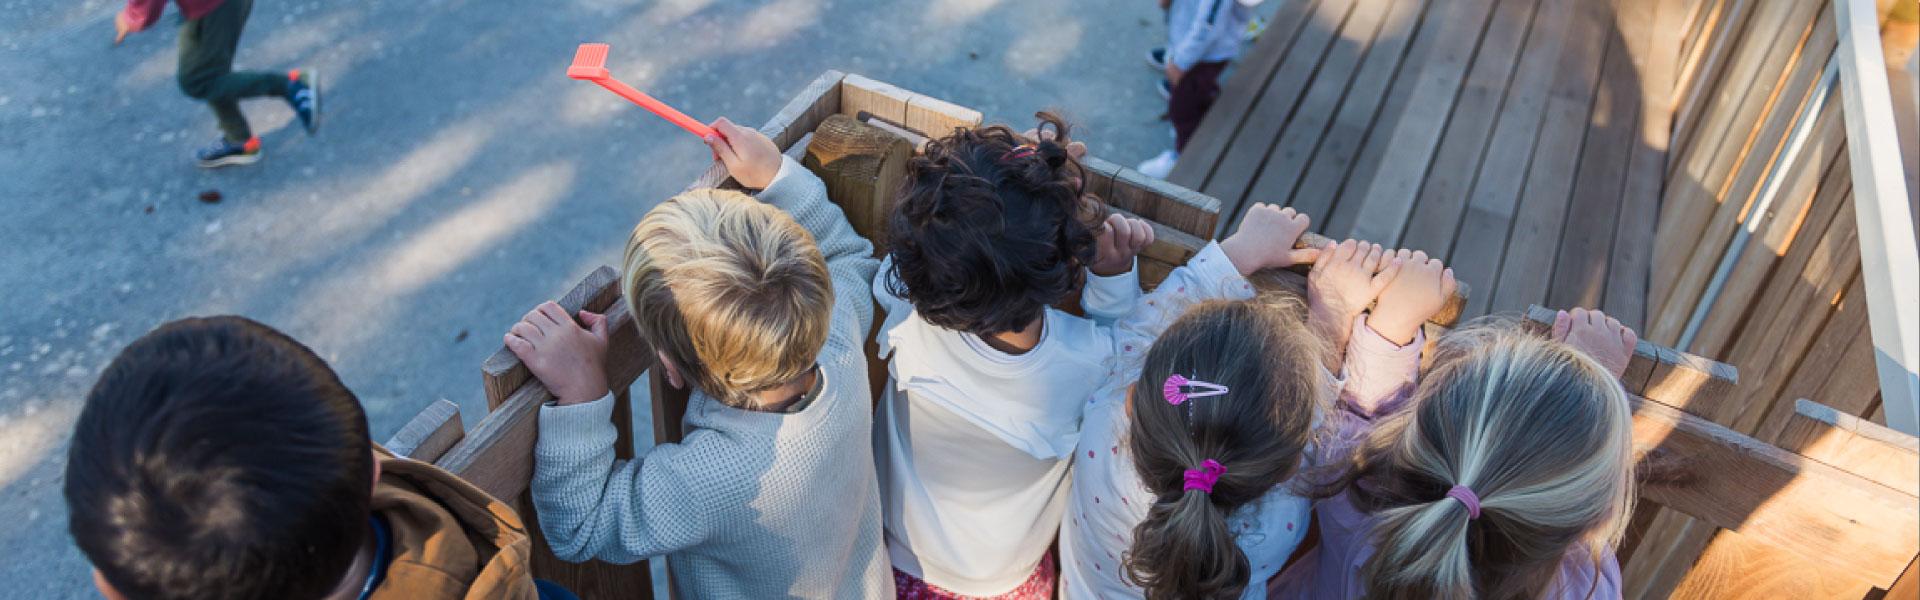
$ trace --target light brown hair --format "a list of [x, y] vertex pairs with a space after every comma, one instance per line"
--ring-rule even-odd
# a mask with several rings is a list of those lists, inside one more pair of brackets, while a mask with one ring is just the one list
[[[1569, 550], [1580, 546], [1597, 563], [1619, 540], [1633, 507], [1631, 413], [1624, 391], [1612, 373], [1575, 348], [1520, 330], [1515, 324], [1495, 318], [1463, 327], [1441, 339], [1433, 364], [1416, 391], [1409, 409], [1385, 418], [1359, 449], [1347, 488], [1357, 507], [1379, 519], [1371, 540], [1377, 551], [1361, 570], [1369, 598], [1537, 599], [1551, 587]], [[1465, 485], [1479, 497], [1482, 515], [1472, 520], [1465, 504], [1446, 495], [1452, 485]]]
[[735, 190], [699, 189], [677, 195], [650, 211], [634, 229], [625, 253], [622, 288], [642, 339], [672, 360], [691, 384], [729, 405], [750, 407], [745, 395], [793, 381], [813, 367], [828, 335], [833, 299], [830, 275], [813, 238], [787, 214]]
[[[1297, 300], [1290, 303], [1260, 302], [1214, 302], [1198, 305], [1180, 317], [1152, 344], [1130, 396], [1132, 413], [1128, 444], [1137, 473], [1155, 497], [1145, 520], [1136, 527], [1125, 561], [1126, 579], [1143, 589], [1147, 598], [1240, 598], [1252, 570], [1227, 525], [1228, 514], [1268, 493], [1297, 471], [1323, 399], [1317, 370], [1322, 344], [1306, 329]], [[1172, 374], [1228, 387], [1226, 395], [1189, 399], [1176, 407], [1164, 397], [1164, 384]], [[1184, 489], [1185, 472], [1200, 468], [1206, 459], [1220, 463], [1226, 470], [1209, 492]]]

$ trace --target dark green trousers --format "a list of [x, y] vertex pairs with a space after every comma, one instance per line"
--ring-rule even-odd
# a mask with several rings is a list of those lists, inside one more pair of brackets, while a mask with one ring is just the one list
[[242, 32], [251, 10], [252, 0], [226, 0], [221, 6], [197, 19], [185, 21], [180, 28], [177, 82], [187, 96], [206, 102], [212, 109], [227, 140], [235, 144], [243, 143], [252, 137], [250, 128], [238, 105], [239, 100], [254, 97], [287, 95], [289, 80], [285, 74], [265, 72], [233, 72], [232, 63]]

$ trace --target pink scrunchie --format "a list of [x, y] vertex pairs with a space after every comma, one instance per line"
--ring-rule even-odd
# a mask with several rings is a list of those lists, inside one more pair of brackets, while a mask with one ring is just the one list
[[1480, 500], [1473, 490], [1463, 485], [1455, 485], [1446, 493], [1446, 497], [1460, 501], [1468, 509], [1470, 520], [1477, 519], [1481, 513]]
[[1205, 459], [1199, 469], [1189, 469], [1184, 472], [1184, 490], [1198, 490], [1210, 494], [1218, 480], [1227, 471], [1222, 464], [1212, 459]]

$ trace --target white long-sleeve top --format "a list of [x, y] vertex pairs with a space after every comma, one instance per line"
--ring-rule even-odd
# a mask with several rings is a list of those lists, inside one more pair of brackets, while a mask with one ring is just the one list
[[1040, 343], [1024, 354], [1012, 355], [991, 348], [977, 335], [940, 328], [922, 320], [907, 301], [890, 293], [885, 278], [890, 266], [883, 264], [873, 286], [874, 296], [887, 315], [878, 340], [882, 357], [891, 356], [889, 385], [882, 398], [873, 439], [886, 515], [887, 550], [894, 567], [936, 586], [964, 595], [995, 595], [1015, 588], [1029, 577], [1052, 543], [1065, 507], [1068, 459], [1079, 433], [1081, 406], [1108, 370], [1108, 356], [1126, 350], [1116, 344], [1113, 329], [1100, 322], [1130, 309], [1141, 293], [1134, 272], [1112, 278], [1090, 277], [1082, 298], [1083, 308], [1095, 318], [1083, 318], [1049, 308], [1044, 312]]
[[1167, 17], [1168, 33], [1166, 60], [1183, 70], [1190, 70], [1196, 63], [1229, 61], [1240, 54], [1242, 32], [1252, 17], [1252, 10], [1235, 0], [1172, 0]]
[[637, 460], [616, 460], [611, 398], [578, 405], [541, 407], [531, 492], [543, 531], [557, 556], [569, 560], [597, 558], [622, 564], [665, 554], [681, 598], [891, 598], [892, 580], [881, 542], [881, 508], [872, 458], [870, 401], [864, 342], [872, 317], [868, 286], [878, 265], [869, 242], [853, 231], [840, 209], [828, 201], [823, 183], [790, 157], [758, 199], [788, 211], [815, 239], [831, 273], [834, 296], [829, 337], [818, 358], [818, 378], [802, 409], [788, 413], [756, 412], [732, 407], [695, 390], [682, 423], [687, 433], [681, 443], [661, 444]]

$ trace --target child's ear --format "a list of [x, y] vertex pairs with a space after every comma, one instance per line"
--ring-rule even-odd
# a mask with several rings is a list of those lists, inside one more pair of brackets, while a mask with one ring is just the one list
[[676, 389], [685, 389], [685, 384], [680, 371], [675, 363], [662, 351], [656, 351], [659, 366], [664, 372], [670, 385]]
[[124, 595], [119, 592], [106, 581], [103, 575], [97, 568], [92, 571], [94, 584], [103, 597], [109, 600], [126, 600]]

